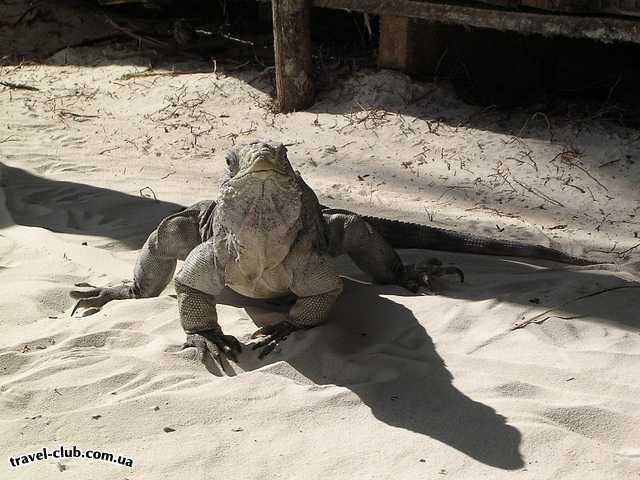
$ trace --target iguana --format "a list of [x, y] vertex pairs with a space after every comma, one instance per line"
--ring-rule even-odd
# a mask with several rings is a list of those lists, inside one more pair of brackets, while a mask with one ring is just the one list
[[278, 143], [256, 141], [230, 149], [225, 157], [227, 166], [221, 182], [218, 201], [202, 201], [164, 219], [149, 236], [137, 260], [132, 284], [72, 291], [71, 295], [78, 300], [72, 312], [79, 308], [99, 308], [111, 300], [153, 297], [159, 295], [172, 278], [179, 259], [185, 261], [175, 280], [180, 321], [187, 335], [185, 346], [195, 346], [203, 354], [208, 352], [214, 357], [225, 355], [234, 361], [242, 346], [234, 336], [224, 334], [217, 321], [216, 299], [226, 286], [247, 298], [270, 299], [291, 295], [296, 298], [284, 322], [258, 331], [265, 336], [254, 344], [254, 348], [264, 347], [259, 356], [266, 355], [293, 330], [314, 327], [325, 321], [329, 312], [342, 290], [342, 283], [334, 265], [334, 257], [346, 254], [377, 283], [401, 285], [413, 291], [429, 287], [430, 277], [455, 273], [464, 281], [462, 271], [454, 266], [443, 266], [436, 258], [405, 266], [393, 248], [421, 248], [496, 255], [533, 257], [574, 264], [594, 263], [545, 247], [489, 239], [421, 225], [359, 215], [349, 211], [321, 206], [315, 194], [289, 162], [285, 146]]

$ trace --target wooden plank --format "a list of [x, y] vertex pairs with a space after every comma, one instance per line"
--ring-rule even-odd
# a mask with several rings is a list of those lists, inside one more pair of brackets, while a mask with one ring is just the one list
[[276, 79], [277, 105], [280, 112], [287, 113], [303, 109], [311, 105], [314, 100], [314, 85], [312, 79], [312, 66], [310, 28], [310, 16], [311, 0], [273, 0], [272, 5]]
[[511, 8], [526, 7], [565, 13], [596, 13], [603, 10], [601, 0], [475, 0], [491, 5]]
[[377, 62], [381, 68], [390, 68], [420, 75], [431, 75], [435, 74], [443, 54], [446, 50], [450, 27], [446, 25], [431, 23], [421, 19], [386, 15], [380, 18], [380, 37]]
[[519, 12], [467, 6], [463, 4], [441, 4], [411, 0], [312, 0], [315, 7], [349, 10], [381, 15], [391, 15], [425, 19], [432, 22], [466, 25], [475, 27], [549, 36], [557, 35], [576, 38], [586, 38], [607, 42], [622, 41], [640, 43], [640, 22], [632, 20], [610, 17], [594, 17], [538, 13]]
[[411, 39], [412, 31], [411, 24], [414, 20], [407, 17], [402, 17], [387, 15], [380, 18], [380, 37], [377, 62], [380, 67], [404, 70], [408, 70], [410, 66], [409, 63], [413, 57], [411, 50], [412, 38]]

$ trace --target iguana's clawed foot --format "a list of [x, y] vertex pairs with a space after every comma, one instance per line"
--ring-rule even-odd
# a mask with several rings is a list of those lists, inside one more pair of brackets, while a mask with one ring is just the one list
[[458, 275], [461, 282], [464, 282], [464, 274], [460, 268], [453, 266], [443, 266], [441, 260], [434, 258], [411, 265], [405, 266], [405, 270], [400, 284], [412, 292], [419, 292], [425, 289], [429, 291], [434, 291], [431, 282], [431, 278], [436, 277], [453, 274]]
[[242, 345], [233, 335], [225, 335], [219, 330], [207, 330], [192, 334], [188, 334], [186, 341], [181, 348], [184, 349], [191, 347], [195, 347], [202, 359], [208, 353], [221, 364], [221, 355], [237, 363], [236, 352], [242, 352]]
[[285, 340], [291, 333], [299, 329], [299, 328], [286, 321], [284, 321], [274, 325], [262, 327], [253, 334], [252, 338], [259, 336], [265, 336], [253, 345], [251, 349], [255, 350], [264, 347], [257, 358], [262, 359], [272, 352], [277, 347], [280, 342]]
[[76, 284], [77, 287], [91, 287], [91, 290], [72, 290], [69, 295], [75, 299], [79, 299], [73, 308], [71, 315], [72, 317], [78, 308], [90, 308], [99, 309], [110, 301], [117, 300], [135, 298], [135, 295], [131, 286], [124, 284], [112, 287], [98, 287], [85, 283]]

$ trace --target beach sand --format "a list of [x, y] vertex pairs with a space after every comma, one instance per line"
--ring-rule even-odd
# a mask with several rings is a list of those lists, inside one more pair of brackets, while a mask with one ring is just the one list
[[[426, 251], [402, 251], [405, 262], [434, 256], [460, 267], [467, 277], [462, 285], [452, 277], [438, 282], [439, 295], [414, 295], [399, 287], [371, 285], [345, 258], [339, 261], [346, 288], [325, 326], [293, 334], [262, 362], [249, 347], [224, 372], [209, 360], [203, 364], [192, 349], [180, 350], [183, 340], [172, 284], [158, 298], [113, 302], [100, 309], [69, 316], [74, 303], [67, 293], [79, 282], [104, 285], [130, 279], [137, 252], [157, 221], [184, 205], [215, 197], [227, 147], [260, 137], [288, 143], [289, 157], [325, 204], [500, 238], [540, 243], [608, 262], [637, 261], [640, 201], [640, 135], [599, 117], [547, 117], [531, 111], [503, 111], [465, 105], [446, 84], [421, 83], [391, 71], [358, 71], [323, 93], [309, 111], [285, 115], [270, 113], [268, 77], [249, 84], [260, 72], [249, 71], [125, 77], [145, 69], [145, 58], [125, 49], [94, 47], [63, 50], [44, 64], [1, 67], [2, 80], [36, 86], [37, 92], [0, 87], [0, 462], [0, 478], [131, 479], [300, 479], [625, 479], [640, 478], [640, 396], [639, 273], [633, 264], [615, 270], [567, 269], [551, 262]], [[225, 331], [248, 344], [257, 324], [282, 319], [284, 314], [258, 307], [219, 306], [219, 320]], [[132, 467], [88, 458], [47, 459], [12, 468], [9, 458], [61, 447], [112, 453], [132, 460]], [[180, 64], [155, 67], [191, 70], [198, 65]]]

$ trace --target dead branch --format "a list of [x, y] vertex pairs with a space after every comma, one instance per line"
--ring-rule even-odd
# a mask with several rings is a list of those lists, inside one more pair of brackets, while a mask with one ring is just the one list
[[123, 74], [118, 80], [128, 80], [136, 78], [140, 78], [156, 76], [168, 76], [172, 77], [181, 75], [202, 74], [210, 74], [214, 72], [208, 70], [200, 69], [192, 70], [174, 71], [176, 70], [168, 71], [153, 71], [150, 69], [140, 72], [134, 72]]
[[20, 24], [31, 12], [35, 11], [33, 18], [29, 20], [32, 21], [35, 19], [39, 12], [39, 11], [36, 10], [40, 7], [40, 2], [38, 2], [28, 8], [27, 8], [13, 24], [14, 27]]
[[119, 146], [114, 146], [116, 147], [113, 147], [103, 150], [98, 153], [98, 155], [102, 155], [109, 152], [116, 150], [120, 148]]
[[623, 251], [617, 253], [617, 255], [621, 257], [635, 249], [639, 247], [640, 247], [640, 243], [637, 244]]
[[[525, 327], [531, 324], [540, 324], [548, 319], [556, 316], [550, 314], [554, 311], [571, 303], [584, 299], [596, 296], [605, 293], [625, 289], [640, 288], [640, 285], [626, 285], [622, 286], [614, 287], [598, 290], [598, 291], [583, 295], [550, 309], [526, 320], [516, 323], [512, 328], [511, 326], [510, 331], [514, 331]], [[569, 317], [573, 319], [578, 317]]]
[[500, 164], [496, 169], [497, 174], [510, 186], [514, 192], [518, 190], [514, 186], [509, 179], [508, 175], [511, 174], [511, 180], [527, 191], [540, 198], [547, 202], [560, 207], [565, 207], [562, 203], [543, 193], [539, 191], [533, 187], [525, 184], [516, 178], [510, 173], [509, 169], [502, 169]]
[[612, 160], [604, 163], [598, 166], [598, 168], [603, 168], [614, 164], [620, 161], [621, 161], [620, 157], [619, 159]]
[[147, 195], [144, 194], [144, 192], [150, 192], [152, 196], [155, 201], [158, 201], [157, 197], [154, 191], [148, 186], [141, 188], [139, 191], [141, 197], [146, 198], [152, 198]]
[[522, 137], [522, 134], [527, 127], [530, 121], [537, 117], [537, 116], [541, 116], [545, 121], [547, 125], [547, 129], [549, 136], [549, 142], [553, 142], [553, 134], [550, 122], [546, 114], [542, 112], [535, 112], [527, 119], [519, 131], [516, 137]]
[[73, 112], [65, 110], [60, 110], [56, 113], [59, 117], [64, 118], [68, 117], [76, 119], [76, 121], [85, 121], [91, 118], [100, 118], [100, 116], [98, 115], [92, 115], [80, 114]]
[[5, 81], [0, 81], [0, 85], [2, 85], [11, 89], [19, 90], [38, 91], [39, 91], [39, 89], [35, 87], [24, 84], [16, 83]]
[[579, 159], [580, 154], [577, 150], [570, 148], [566, 148], [556, 155], [549, 163], [553, 163], [559, 159], [561, 163], [569, 167], [573, 167], [578, 168], [602, 188], [606, 191], [609, 189], [604, 185], [597, 179], [585, 168], [580, 164]]
[[234, 142], [235, 144], [235, 139], [240, 136], [245, 135], [251, 134], [257, 130], [257, 127], [253, 121], [252, 120], [249, 128], [245, 130], [241, 130], [240, 132], [234, 132], [224, 135], [218, 137], [221, 138], [230, 138], [233, 144]]
[[17, 139], [13, 139], [14, 135], [10, 135], [6, 137], [5, 138], [0, 140], [0, 144], [3, 143], [13, 141], [17, 141]]

